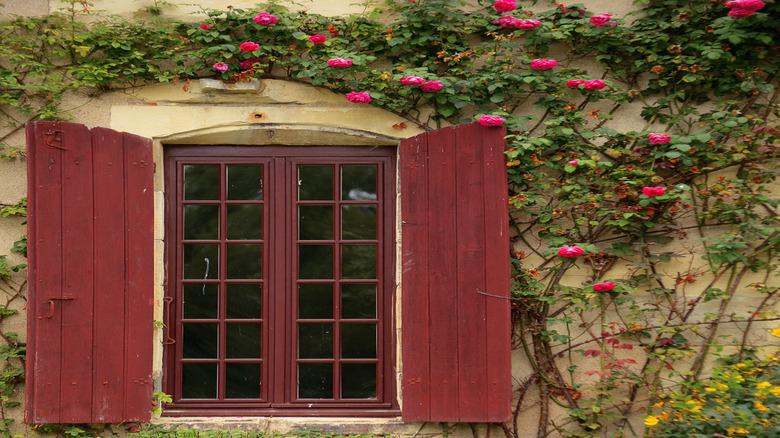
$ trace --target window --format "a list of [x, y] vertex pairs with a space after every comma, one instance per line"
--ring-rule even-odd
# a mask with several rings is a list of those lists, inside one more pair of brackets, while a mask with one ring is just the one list
[[168, 280], [165, 300], [167, 324], [164, 386], [175, 400], [165, 412], [175, 415], [249, 414], [268, 415], [396, 414], [392, 306], [394, 259], [395, 148], [258, 147], [171, 147], [166, 155]]

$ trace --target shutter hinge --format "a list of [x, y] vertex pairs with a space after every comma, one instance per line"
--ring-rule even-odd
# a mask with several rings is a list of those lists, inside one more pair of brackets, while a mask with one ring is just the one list
[[63, 135], [63, 131], [59, 130], [49, 130], [44, 133], [45, 138], [44, 143], [46, 146], [62, 150], [66, 150], [68, 149], [62, 146]]

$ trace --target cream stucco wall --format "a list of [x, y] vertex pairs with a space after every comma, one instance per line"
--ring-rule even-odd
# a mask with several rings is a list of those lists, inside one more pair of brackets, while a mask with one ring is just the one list
[[[73, 114], [73, 120], [92, 127], [103, 126], [153, 138], [155, 147], [155, 162], [160, 163], [165, 144], [289, 144], [303, 147], [316, 144], [369, 146], [390, 145], [421, 132], [411, 125], [401, 130], [392, 127], [403, 119], [375, 107], [348, 104], [340, 95], [298, 83], [274, 80], [265, 80], [231, 89], [210, 81], [196, 81], [186, 90], [180, 85], [151, 85], [123, 92], [90, 97], [81, 95], [70, 95], [62, 106]], [[230, 427], [276, 432], [305, 428], [343, 433], [361, 432], [400, 435], [433, 435], [442, 433], [441, 425], [404, 424], [398, 419], [365, 419], [239, 418], [195, 419], [160, 419], [158, 422], [181, 423], [203, 428]], [[164, 234], [162, 166], [158, 163], [155, 186], [155, 251], [156, 319], [161, 320], [164, 272], [163, 251]], [[26, 195], [25, 162], [18, 161], [0, 161], [0, 204], [13, 204]], [[300, 0], [281, 2], [296, 8], [329, 15], [361, 13], [367, 8], [356, 0]], [[12, 14], [41, 15], [60, 8], [63, 4], [54, 0], [0, 0], [0, 17]], [[172, 0], [182, 5], [164, 8], [164, 14], [196, 21], [194, 2], [204, 7], [223, 8], [229, 6], [251, 8], [257, 1]], [[701, 256], [702, 239], [698, 236], [690, 235], [669, 244], [665, 249], [681, 256], [693, 266], [704, 266]], [[626, 105], [607, 126], [620, 130], [641, 129], [645, 122], [639, 116], [641, 105]], [[129, 15], [154, 2], [144, 0], [94, 0], [94, 8]], [[580, 0], [590, 9], [597, 12], [608, 11], [625, 18], [634, 8], [632, 0]], [[20, 219], [0, 218], [0, 254], [25, 232]], [[536, 427], [537, 407], [530, 395], [520, 414], [519, 420], [529, 431]], [[746, 292], [736, 297], [731, 306], [736, 314], [743, 314], [753, 308], [759, 295]], [[518, 380], [531, 373], [530, 365], [519, 350], [513, 353], [513, 374]], [[575, 270], [564, 278], [563, 285], [581, 285], [591, 280], [584, 272]], [[9, 330], [25, 334], [25, 320], [23, 314], [11, 320]], [[155, 375], [159, 378], [162, 363], [159, 332], [155, 344]], [[677, 259], [661, 266], [663, 272], [672, 275], [683, 269]], [[770, 344], [763, 326], [756, 324], [756, 343]], [[11, 145], [24, 146], [23, 133], [17, 132], [7, 140]], [[633, 268], [628, 262], [614, 267], [615, 276], [619, 276]], [[687, 286], [689, 296], [700, 292], [706, 280]], [[558, 422], [568, 419], [564, 410], [554, 409], [550, 416]], [[597, 64], [583, 61], [580, 65], [595, 75], [600, 72]], [[456, 435], [471, 435], [471, 430], [463, 426], [450, 431]], [[583, 359], [578, 362], [582, 370], [597, 359]], [[537, 111], [530, 106], [518, 109], [519, 113], [532, 114]], [[723, 334], [735, 333], [737, 326], [724, 327]], [[22, 287], [24, 279], [17, 275], [12, 284]], [[526, 261], [530, 266], [540, 260], [532, 255]], [[550, 6], [544, 2], [529, 8], [545, 9]], [[743, 282], [764, 281], [760, 276], [755, 276]], [[634, 425], [641, 431], [641, 420]], [[12, 261], [21, 261], [18, 257], [11, 256]], [[541, 244], [530, 240], [532, 247]]]

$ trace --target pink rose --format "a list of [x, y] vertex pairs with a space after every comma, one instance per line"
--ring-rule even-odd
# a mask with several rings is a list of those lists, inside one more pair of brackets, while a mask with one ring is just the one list
[[502, 15], [491, 23], [501, 26], [503, 28], [516, 28], [520, 20], [510, 15]]
[[420, 88], [423, 92], [430, 93], [438, 91], [444, 88], [444, 86], [441, 82], [434, 80], [430, 80], [420, 85]]
[[275, 25], [278, 21], [278, 17], [264, 11], [257, 14], [253, 19], [257, 24], [266, 26], [271, 25]]
[[353, 65], [353, 61], [351, 59], [341, 58], [332, 58], [327, 61], [328, 66], [332, 67], [333, 68], [347, 68]]
[[592, 287], [594, 291], [604, 293], [613, 291], [615, 289], [615, 285], [613, 282], [609, 281], [604, 281], [606, 282], [598, 283], [594, 284]]
[[565, 83], [567, 87], [575, 89], [586, 82], [586, 80], [576, 79], [574, 80], [569, 80]]
[[744, 18], [749, 17], [755, 14], [756, 11], [745, 9], [737, 8], [736, 8], [729, 10], [729, 11], [727, 15], [732, 17], [735, 18]]
[[498, 12], [502, 13], [511, 11], [517, 9], [517, 6], [515, 0], [496, 0], [493, 5], [493, 8]]
[[578, 164], [578, 160], [574, 159], [576, 160], [571, 160], [567, 162], [568, 165], [575, 166], [575, 168]]
[[483, 115], [478, 119], [478, 123], [482, 126], [489, 127], [495, 127], [502, 126], [506, 121], [502, 116]]
[[400, 83], [404, 85], [408, 85], [417, 86], [422, 84], [426, 81], [424, 78], [417, 76], [405, 76], [400, 79]]
[[210, 30], [210, 25], [205, 23], [201, 23], [199, 26], [200, 29], [203, 30]]
[[246, 41], [248, 42], [241, 43], [239, 47], [240, 50], [244, 52], [252, 52], [259, 49], [260, 45], [256, 43], [251, 41]]
[[224, 72], [229, 69], [229, 65], [223, 62], [219, 62], [214, 64], [213, 63], [212, 68], [216, 71], [220, 72]]
[[757, 11], [763, 8], [766, 4], [761, 0], [735, 0], [733, 1], [729, 1], [725, 3], [725, 6], [729, 8], [743, 9], [746, 10]]
[[533, 70], [540, 71], [548, 70], [553, 68], [558, 65], [557, 61], [553, 59], [535, 59], [531, 61], [530, 65]]
[[559, 248], [557, 252], [558, 255], [565, 258], [575, 258], [581, 256], [586, 252], [582, 248], [576, 245], [570, 246], [566, 245]]
[[365, 104], [369, 103], [373, 100], [368, 92], [350, 92], [345, 95], [346, 99], [352, 103]]
[[316, 35], [309, 36], [308, 40], [313, 43], [313, 44], [318, 45], [325, 43], [327, 41], [327, 37], [323, 35], [319, 34], [314, 34]]
[[586, 90], [599, 90], [603, 89], [606, 85], [603, 80], [595, 79], [593, 80], [588, 80], [584, 81], [583, 85]]
[[591, 16], [589, 20], [592, 25], [598, 28], [599, 27], [608, 26], [612, 23], [611, 14], [607, 13], [600, 14]]
[[532, 30], [537, 28], [541, 26], [541, 21], [533, 19], [521, 19], [516, 21], [515, 27], [524, 30]]
[[650, 143], [653, 144], [662, 144], [669, 143], [671, 140], [671, 136], [661, 133], [652, 133], [647, 136], [647, 137]]
[[251, 68], [259, 60], [255, 59], [247, 59], [249, 60], [244, 60], [239, 63], [240, 68], [243, 70], [247, 70]]
[[651, 197], [655, 197], [664, 195], [666, 191], [666, 188], [662, 186], [646, 186], [642, 188], [642, 192], [644, 196]]

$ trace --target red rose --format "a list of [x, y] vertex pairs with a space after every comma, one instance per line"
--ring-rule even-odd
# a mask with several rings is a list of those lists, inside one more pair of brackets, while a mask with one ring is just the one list
[[559, 248], [557, 252], [558, 255], [565, 258], [576, 258], [584, 254], [586, 252], [582, 248], [576, 245], [570, 246], [566, 245]]
[[645, 196], [650, 197], [655, 197], [664, 195], [666, 191], [666, 188], [662, 186], [646, 186], [642, 188], [642, 192]]
[[539, 71], [548, 70], [553, 68], [558, 65], [557, 61], [553, 59], [535, 59], [531, 61], [530, 65], [533, 70]]
[[517, 9], [517, 6], [515, 0], [495, 0], [493, 7], [497, 12], [508, 12]]
[[586, 82], [586, 80], [576, 79], [572, 80], [568, 80], [566, 83], [567, 87], [575, 89]]
[[653, 144], [662, 144], [669, 143], [671, 140], [671, 136], [661, 133], [652, 133], [647, 136], [647, 137], [650, 143]]
[[614, 23], [611, 18], [611, 14], [607, 13], [600, 14], [591, 16], [589, 20], [591, 24], [595, 27], [600, 27], [613, 25]]
[[502, 116], [483, 115], [478, 119], [478, 123], [482, 126], [489, 127], [495, 127], [502, 126], [506, 121]]
[[210, 25], [205, 23], [201, 23], [199, 26], [200, 29], [204, 30], [208, 30], [210, 29]]
[[408, 85], [417, 86], [423, 84], [426, 80], [423, 78], [419, 76], [405, 76], [400, 79], [400, 83], [404, 85]]
[[444, 86], [441, 82], [434, 80], [430, 80], [420, 85], [420, 88], [423, 92], [430, 93], [438, 91], [444, 88]]
[[278, 17], [264, 11], [262, 11], [256, 15], [253, 19], [257, 24], [266, 26], [271, 25], [275, 25], [278, 21]]
[[603, 80], [597, 79], [593, 79], [595, 80], [586, 80], [583, 84], [584, 88], [587, 90], [599, 90], [603, 89], [606, 85]]
[[324, 35], [318, 34], [314, 34], [316, 35], [309, 36], [308, 40], [314, 44], [317, 45], [325, 43], [327, 39]]
[[594, 291], [604, 293], [613, 291], [615, 289], [615, 285], [613, 282], [609, 281], [604, 281], [606, 282], [598, 283], [594, 284], [592, 287]]
[[345, 98], [349, 101], [353, 103], [364, 104], [370, 103], [373, 99], [368, 92], [350, 92], [345, 95]]
[[351, 59], [341, 58], [332, 58], [327, 61], [328, 66], [332, 67], [333, 68], [347, 68], [353, 65], [353, 61]]
[[241, 43], [239, 47], [240, 50], [244, 52], [252, 52], [259, 49], [260, 45], [256, 43], [251, 41], [246, 41], [248, 42]]

